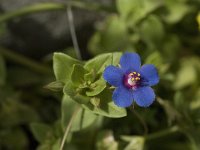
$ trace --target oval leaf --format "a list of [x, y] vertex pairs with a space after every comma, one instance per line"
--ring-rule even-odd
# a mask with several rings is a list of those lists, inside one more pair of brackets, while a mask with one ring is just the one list
[[[97, 118], [97, 115], [93, 114], [93, 113], [82, 108], [79, 109], [81, 109], [76, 115], [74, 120], [72, 124], [71, 131], [78, 131], [82, 129], [86, 128], [93, 124]], [[62, 121], [62, 125], [63, 129], [65, 129], [69, 122], [70, 118], [71, 118], [74, 111], [76, 111], [77, 107], [77, 103], [74, 102], [69, 96], [65, 95], [62, 101], [62, 115], [61, 119]], [[79, 105], [78, 107], [80, 107]]]
[[123, 108], [116, 106], [112, 100], [112, 94], [109, 90], [105, 89], [102, 93], [95, 97], [100, 99], [99, 105], [97, 106], [95, 106], [90, 103], [85, 104], [82, 106], [88, 110], [92, 111], [94, 113], [105, 116], [113, 118], [118, 118], [123, 117], [127, 115], [126, 109], [124, 108]]
[[76, 64], [81, 64], [81, 62], [80, 61], [73, 58], [69, 56], [62, 53], [54, 53], [53, 60], [53, 68], [55, 76], [58, 81], [61, 81], [65, 83], [69, 80], [70, 80], [72, 71], [73, 69], [73, 65]]
[[98, 55], [98, 56], [92, 59], [87, 62], [86, 63], [84, 66], [84, 67], [86, 70], [90, 70], [94, 69], [98, 72], [96, 73], [102, 73], [104, 70], [106, 66], [111, 65], [117, 65], [119, 64], [119, 60], [121, 56], [121, 53], [119, 53], [115, 52], [117, 53], [110, 53]]
[[72, 81], [74, 85], [79, 86], [79, 85], [84, 83], [84, 75], [86, 74], [86, 70], [84, 69], [82, 65], [76, 64], [73, 66], [73, 70], [71, 76], [71, 81]]

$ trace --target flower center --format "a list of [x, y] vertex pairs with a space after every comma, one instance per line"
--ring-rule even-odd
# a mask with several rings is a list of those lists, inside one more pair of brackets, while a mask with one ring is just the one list
[[138, 87], [141, 77], [139, 76], [142, 76], [138, 73], [136, 72], [132, 72], [124, 76], [124, 84], [127, 88], [131, 89], [129, 88], [133, 89], [136, 89]]

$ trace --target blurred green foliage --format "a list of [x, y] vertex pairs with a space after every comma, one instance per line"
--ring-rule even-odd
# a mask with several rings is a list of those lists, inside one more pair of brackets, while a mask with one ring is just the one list
[[[108, 12], [104, 20], [96, 23], [96, 30], [88, 44], [88, 50], [94, 57], [86, 62], [80, 61], [62, 53], [54, 53], [53, 62], [53, 67], [56, 80], [51, 72], [44, 72], [33, 65], [29, 67], [21, 62], [18, 57], [10, 57], [1, 46], [0, 49], [0, 149], [13, 150], [34, 149], [36, 144], [38, 150], [58, 150], [66, 128], [78, 105], [81, 103], [82, 107], [72, 123], [71, 131], [69, 132], [64, 149], [77, 150], [81, 149], [90, 150], [116, 150], [120, 149], [131, 150], [153, 150], [157, 149], [168, 150], [175, 150], [179, 149], [196, 150], [200, 150], [200, 56], [200, 41], [199, 30], [200, 22], [199, 16], [200, 2], [195, 0], [116, 0], [116, 12]], [[125, 110], [114, 105], [111, 99], [111, 92], [107, 89], [105, 81], [101, 77], [102, 72], [108, 64], [117, 65], [122, 52], [133, 51], [140, 54], [145, 63], [150, 63], [155, 64], [158, 69], [161, 80], [159, 84], [155, 89], [157, 94], [157, 100], [152, 106], [146, 109], [137, 107]], [[36, 66], [51, 65], [49, 62], [42, 61], [38, 63], [31, 60], [31, 64], [36, 64]], [[0, 27], [0, 36], [7, 32], [5, 24], [1, 22]], [[44, 89], [45, 84], [48, 89], [61, 92], [56, 93]]]

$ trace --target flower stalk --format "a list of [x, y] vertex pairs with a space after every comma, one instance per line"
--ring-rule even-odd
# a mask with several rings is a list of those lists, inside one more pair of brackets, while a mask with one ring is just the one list
[[64, 135], [62, 139], [61, 144], [59, 150], [63, 150], [65, 142], [68, 136], [70, 130], [73, 122], [78, 113], [81, 109], [80, 105], [77, 109], [75, 109], [73, 114], [72, 115], [71, 119], [70, 119], [68, 124], [65, 130]]

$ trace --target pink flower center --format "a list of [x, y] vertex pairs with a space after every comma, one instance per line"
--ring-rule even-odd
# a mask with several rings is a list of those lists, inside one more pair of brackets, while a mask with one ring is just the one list
[[124, 76], [124, 84], [127, 88], [132, 89], [136, 89], [138, 87], [141, 77], [139, 76], [142, 76], [138, 73], [136, 72], [132, 72]]

